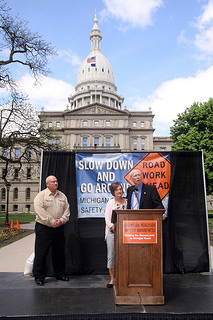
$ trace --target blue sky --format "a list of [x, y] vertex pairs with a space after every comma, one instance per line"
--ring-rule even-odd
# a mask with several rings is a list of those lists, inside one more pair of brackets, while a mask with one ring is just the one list
[[57, 48], [58, 56], [49, 60], [49, 66], [52, 72], [49, 76], [42, 79], [41, 85], [35, 87], [27, 69], [16, 67], [16, 76], [25, 92], [28, 94], [33, 106], [47, 110], [65, 110], [68, 103], [68, 96], [74, 93], [74, 89], [77, 83], [77, 75], [79, 67], [90, 51], [90, 43], [89, 36], [94, 23], [95, 9], [97, 14], [99, 28], [102, 35], [101, 49], [113, 68], [118, 93], [125, 97], [124, 104], [129, 110], [147, 110], [150, 106], [155, 116], [153, 125], [156, 129], [154, 135], [169, 136], [169, 129], [177, 115], [196, 102], [206, 102], [213, 94], [213, 0], [86, 0], [7, 0], [12, 15], [16, 15], [28, 21], [30, 30], [39, 33], [45, 41], [49, 42]]

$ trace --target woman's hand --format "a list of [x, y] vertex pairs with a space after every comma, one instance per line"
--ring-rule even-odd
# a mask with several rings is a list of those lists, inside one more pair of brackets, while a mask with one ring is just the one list
[[115, 226], [114, 225], [109, 229], [113, 232], [115, 231]]

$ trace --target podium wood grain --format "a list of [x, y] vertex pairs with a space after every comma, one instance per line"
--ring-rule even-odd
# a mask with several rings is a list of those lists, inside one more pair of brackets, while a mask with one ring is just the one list
[[[115, 279], [114, 292], [115, 304], [138, 305], [136, 304], [151, 305], [164, 304], [163, 287], [163, 275], [162, 252], [162, 214], [166, 211], [163, 209], [145, 209], [133, 210], [128, 209], [124, 210], [114, 210], [113, 215], [114, 223], [116, 219], [115, 246], [115, 264], [114, 268], [115, 274]], [[124, 225], [126, 221], [157, 221], [157, 243], [124, 243], [123, 239]]]

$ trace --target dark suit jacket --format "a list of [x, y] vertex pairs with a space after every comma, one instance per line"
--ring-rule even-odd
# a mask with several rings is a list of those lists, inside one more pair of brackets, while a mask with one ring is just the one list
[[[140, 201], [139, 202], [139, 209], [164, 209], [158, 192], [155, 186], [146, 184], [143, 184]], [[135, 186], [129, 186], [127, 190], [127, 209], [131, 209], [131, 197]]]

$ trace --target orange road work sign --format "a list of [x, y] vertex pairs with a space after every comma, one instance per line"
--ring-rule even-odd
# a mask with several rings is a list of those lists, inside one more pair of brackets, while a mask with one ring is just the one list
[[133, 185], [133, 183], [130, 177], [130, 172], [135, 169], [139, 169], [141, 171], [142, 175], [142, 179], [145, 184], [155, 185], [162, 200], [166, 197], [169, 192], [170, 185], [171, 169], [171, 165], [170, 161], [161, 154], [159, 153], [147, 153], [139, 162], [124, 175], [124, 179], [131, 185]]

